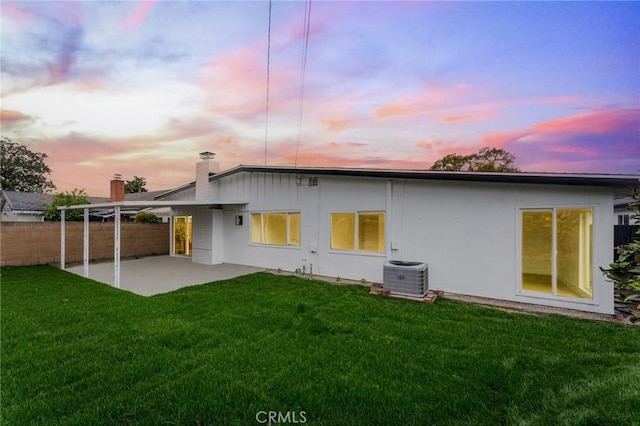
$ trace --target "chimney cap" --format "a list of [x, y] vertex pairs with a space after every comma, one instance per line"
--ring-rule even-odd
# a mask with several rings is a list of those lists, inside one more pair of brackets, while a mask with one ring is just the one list
[[212, 159], [214, 158], [216, 154], [212, 152], [208, 151], [204, 151], [206, 152], [201, 152], [199, 155], [202, 160]]
[[116, 180], [122, 180], [122, 175], [118, 173], [116, 173], [113, 175], [113, 179]]

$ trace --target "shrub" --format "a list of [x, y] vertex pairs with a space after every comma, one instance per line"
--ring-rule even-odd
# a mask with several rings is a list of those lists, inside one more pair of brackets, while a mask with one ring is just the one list
[[[620, 290], [626, 293], [631, 293], [623, 300], [626, 302], [640, 302], [640, 229], [630, 243], [617, 248], [618, 254], [618, 260], [610, 264], [608, 269], [600, 268], [604, 275]], [[640, 187], [633, 190], [633, 201], [628, 205], [628, 209], [633, 212], [632, 217], [636, 221], [640, 219]], [[637, 311], [630, 319], [634, 321], [640, 320], [640, 305], [638, 305]]]
[[147, 212], [141, 212], [137, 213], [134, 219], [135, 224], [136, 223], [161, 223], [161, 219], [153, 213]]

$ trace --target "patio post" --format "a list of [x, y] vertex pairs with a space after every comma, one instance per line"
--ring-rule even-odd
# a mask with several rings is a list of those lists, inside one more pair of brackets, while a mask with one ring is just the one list
[[60, 211], [61, 225], [61, 234], [60, 239], [61, 243], [60, 251], [61, 249], [60, 256], [60, 269], [64, 270], [66, 265], [65, 258], [65, 209], [61, 209]]
[[89, 277], [89, 209], [85, 207], [84, 212], [84, 227], [83, 234], [84, 238], [83, 245], [83, 255], [84, 273], [84, 277]]
[[116, 288], [120, 288], [120, 235], [121, 227], [120, 206], [115, 206], [114, 211], [115, 215], [114, 218], [115, 222], [114, 231], [114, 285]]

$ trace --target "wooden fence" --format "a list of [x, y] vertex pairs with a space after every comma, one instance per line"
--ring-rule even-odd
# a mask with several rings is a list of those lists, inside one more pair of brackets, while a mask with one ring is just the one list
[[[50, 264], [60, 263], [60, 222], [1, 222], [0, 227], [0, 266], [12, 266]], [[121, 232], [121, 258], [169, 254], [169, 223], [156, 224], [122, 223]], [[89, 226], [89, 257], [91, 261], [113, 259], [114, 241], [114, 223], [104, 223], [92, 222]], [[81, 262], [83, 258], [83, 222], [67, 222], [65, 230], [66, 235], [65, 242], [66, 247], [65, 254], [67, 263]]]

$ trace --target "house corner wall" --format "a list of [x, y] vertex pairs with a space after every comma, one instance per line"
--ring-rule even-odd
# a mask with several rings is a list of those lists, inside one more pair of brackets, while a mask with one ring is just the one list
[[223, 263], [224, 259], [223, 247], [223, 214], [221, 210], [210, 209], [206, 208], [193, 209], [193, 235], [192, 262], [201, 264], [212, 265]]

